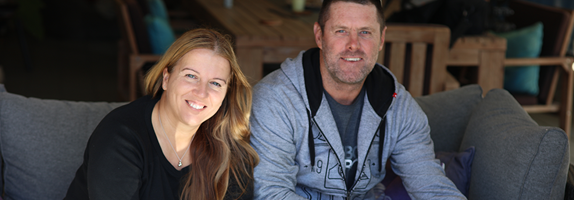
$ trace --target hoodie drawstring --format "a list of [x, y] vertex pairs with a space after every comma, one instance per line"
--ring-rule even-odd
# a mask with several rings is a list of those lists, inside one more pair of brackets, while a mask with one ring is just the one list
[[314, 139], [312, 131], [312, 119], [309, 110], [307, 110], [307, 113], [309, 122], [308, 145], [310, 155], [311, 165], [311, 171], [314, 172], [315, 156], [315, 150]]
[[382, 157], [384, 141], [385, 131], [386, 115], [380, 123], [378, 128], [379, 130], [379, 144], [378, 151], [379, 167], [378, 171], [381, 172], [383, 164]]

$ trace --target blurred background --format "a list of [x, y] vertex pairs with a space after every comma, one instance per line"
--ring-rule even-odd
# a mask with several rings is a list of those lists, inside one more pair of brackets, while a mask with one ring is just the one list
[[[118, 42], [120, 35], [117, 12], [116, 0], [0, 0], [0, 65], [2, 69], [2, 81], [8, 91], [30, 97], [84, 101], [121, 101], [125, 100], [119, 93], [117, 85], [118, 73]], [[551, 6], [574, 9], [574, 1], [568, 0], [528, 0], [537, 3]], [[182, 10], [182, 2], [179, 0], [163, 0], [168, 10]], [[416, 4], [421, 4], [430, 0], [411, 0]]]
[[[29, 97], [78, 101], [103, 101], [114, 102], [127, 100], [123, 94], [118, 90], [118, 41], [121, 36], [116, 0], [0, 0], [0, 82], [4, 84], [7, 91]], [[557, 7], [574, 9], [574, 0], [528, 0], [537, 3]], [[533, 118], [542, 125], [558, 126], [557, 114], [532, 114]], [[182, 1], [176, 0], [164, 0], [165, 6], [172, 11], [183, 10]], [[412, 0], [413, 3], [425, 2], [425, 0]], [[278, 65], [270, 65], [266, 68], [274, 69]], [[190, 18], [191, 21], [202, 21]], [[569, 55], [573, 55], [570, 47]]]

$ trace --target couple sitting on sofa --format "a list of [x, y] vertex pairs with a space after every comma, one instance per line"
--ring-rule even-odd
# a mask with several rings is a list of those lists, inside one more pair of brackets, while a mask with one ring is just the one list
[[65, 199], [180, 199], [252, 199], [254, 195], [258, 199], [303, 199], [326, 198], [368, 199], [383, 198], [383, 190], [373, 190], [377, 185], [381, 188], [385, 173], [382, 169], [388, 159], [411, 196], [418, 199], [466, 199], [452, 181], [446, 177], [440, 164], [436, 161], [426, 116], [404, 87], [399, 84], [388, 69], [375, 63], [383, 44], [385, 27], [383, 22], [381, 5], [376, 1], [325, 1], [318, 23], [314, 27], [318, 48], [309, 49], [296, 58], [285, 61], [282, 68], [265, 78], [256, 86], [250, 128], [251, 94], [248, 83], [237, 64], [230, 41], [213, 30], [199, 29], [189, 31], [173, 43], [159, 62], [146, 74], [145, 83], [148, 95], [114, 110], [103, 119], [89, 139], [82, 164], [78, 170]]
[[[466, 199], [465, 195], [480, 199], [528, 197], [554, 198], [564, 195], [568, 154], [564, 133], [552, 128], [539, 128], [525, 118], [523, 110], [503, 90], [490, 92], [483, 101], [481, 89], [476, 86], [414, 99], [386, 68], [376, 63], [378, 53], [382, 48], [385, 30], [379, 1], [325, 1], [314, 30], [318, 48], [309, 49], [294, 59], [287, 59], [280, 70], [271, 73], [255, 86], [252, 105], [250, 87], [239, 68], [229, 40], [213, 30], [199, 29], [189, 31], [175, 41], [162, 58], [148, 73], [145, 80], [148, 95], [126, 105], [111, 104], [106, 110], [115, 109], [105, 116], [92, 133], [85, 149], [83, 161], [71, 183], [68, 178], [66, 199], [198, 199], [384, 199], [401, 190], [416, 199]], [[22, 148], [12, 143], [23, 135], [12, 134], [21, 117], [13, 117], [0, 124], [0, 147], [5, 165], [3, 175], [7, 199], [28, 199], [22, 191], [30, 189], [14, 180], [36, 165], [25, 166], [16, 164], [25, 159], [12, 149]], [[8, 102], [8, 94], [1, 94], [0, 117], [11, 114], [10, 109], [30, 109], [34, 106], [18, 106], [25, 101]], [[52, 147], [37, 151], [23, 150], [32, 155], [43, 155], [41, 151], [55, 148], [53, 154], [67, 154], [72, 150]], [[439, 156], [438, 150], [462, 152], [447, 155], [442, 166], [435, 158]], [[400, 187], [393, 187], [392, 175], [400, 179]], [[68, 165], [65, 161], [51, 162], [50, 158], [45, 164]], [[61, 141], [70, 141], [72, 137], [58, 135]], [[39, 137], [29, 137], [28, 142], [37, 142]], [[44, 186], [35, 185], [37, 190], [46, 191]], [[471, 162], [473, 178], [469, 180]], [[35, 119], [27, 114], [22, 114], [28, 119]], [[33, 161], [46, 159], [38, 156]]]

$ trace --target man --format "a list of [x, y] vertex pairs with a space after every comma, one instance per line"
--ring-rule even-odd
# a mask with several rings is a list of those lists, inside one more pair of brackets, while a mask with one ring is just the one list
[[406, 189], [414, 199], [466, 199], [445, 175], [434, 154], [426, 116], [404, 87], [398, 83], [389, 70], [376, 63], [378, 53], [382, 50], [385, 30], [380, 2], [376, 0], [324, 0], [318, 21], [314, 25], [314, 33], [318, 47], [302, 52], [294, 59], [288, 59], [281, 65], [281, 69], [273, 72], [260, 81], [254, 88], [251, 128], [252, 133], [251, 144], [260, 155], [260, 163], [255, 169], [255, 199], [368, 199], [383, 198], [381, 192], [372, 188], [382, 188], [380, 183], [386, 173], [384, 165], [389, 158], [393, 171], [400, 176]]

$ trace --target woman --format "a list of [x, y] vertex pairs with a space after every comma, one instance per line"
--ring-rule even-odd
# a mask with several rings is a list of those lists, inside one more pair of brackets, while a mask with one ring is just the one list
[[89, 140], [84, 157], [84, 161], [71, 184], [65, 199], [236, 199], [251, 199], [253, 195], [253, 169], [258, 161], [258, 156], [249, 143], [250, 132], [248, 123], [251, 107], [251, 91], [250, 86], [238, 65], [229, 39], [215, 31], [207, 29], [196, 29], [187, 32], [175, 41], [156, 65], [146, 75], [145, 82], [147, 95], [129, 104], [116, 109], [107, 115], [100, 123]]

